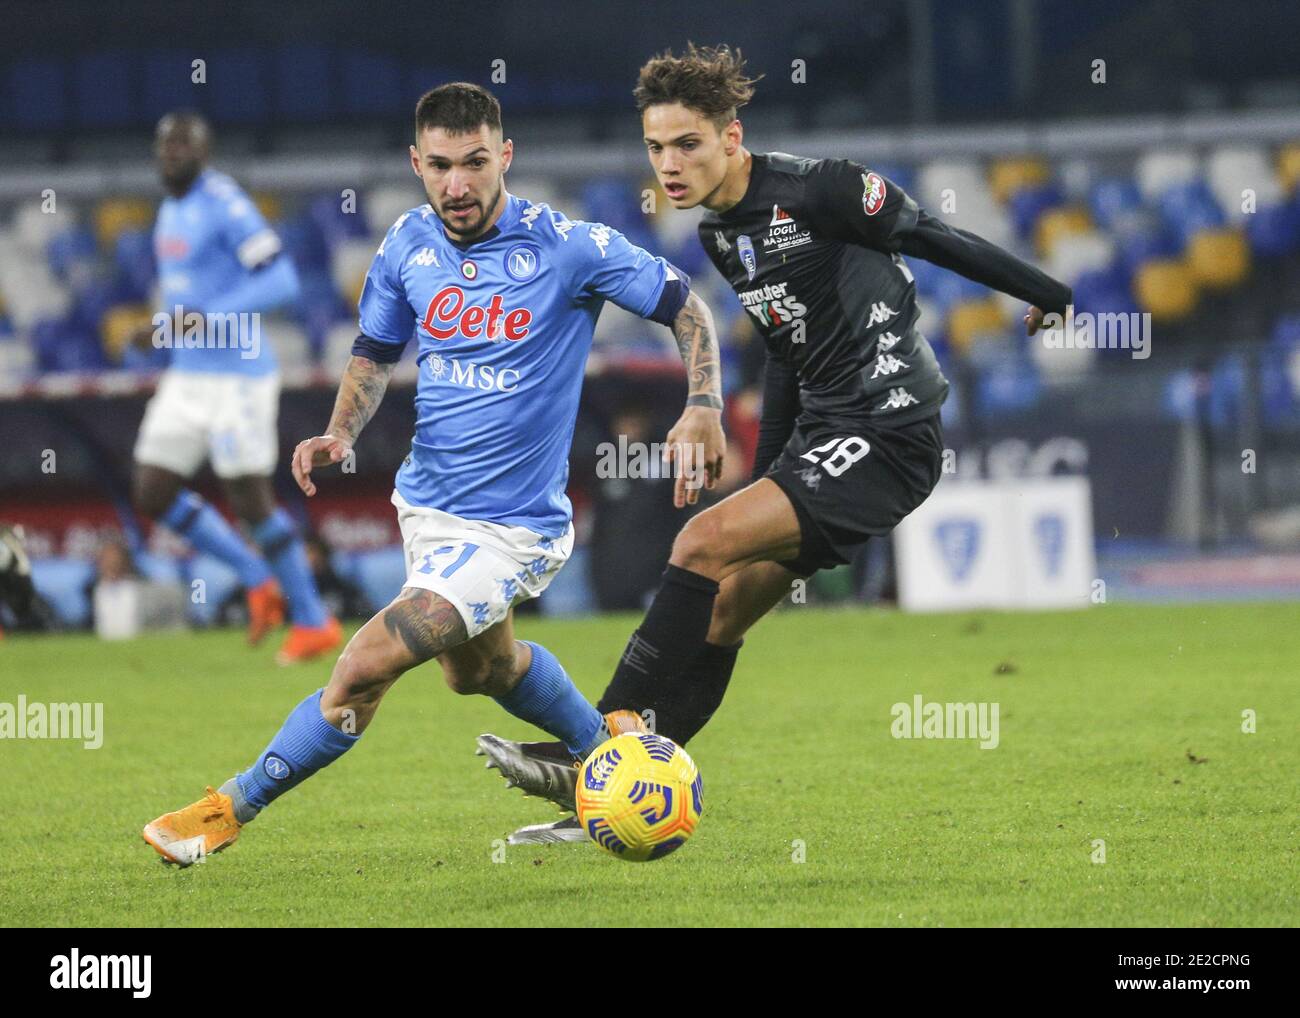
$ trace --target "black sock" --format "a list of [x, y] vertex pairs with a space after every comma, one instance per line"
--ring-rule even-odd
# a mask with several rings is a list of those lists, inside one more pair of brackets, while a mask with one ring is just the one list
[[704, 648], [718, 587], [718, 582], [702, 575], [670, 564], [665, 571], [663, 582], [641, 625], [632, 635], [608, 687], [597, 708], [603, 714], [615, 709], [658, 710], [673, 677], [683, 673]]
[[705, 726], [722, 702], [733, 672], [742, 642], [729, 647], [706, 643], [704, 649], [687, 670], [675, 679], [656, 716], [656, 731], [684, 747]]

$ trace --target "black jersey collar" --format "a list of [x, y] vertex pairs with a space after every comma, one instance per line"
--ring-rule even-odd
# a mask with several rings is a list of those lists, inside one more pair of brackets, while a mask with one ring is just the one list
[[735, 218], [744, 213], [759, 190], [760, 177], [766, 172], [767, 154], [751, 153], [751, 166], [750, 175], [746, 191], [739, 202], [724, 212], [718, 214], [720, 218], [726, 220]]

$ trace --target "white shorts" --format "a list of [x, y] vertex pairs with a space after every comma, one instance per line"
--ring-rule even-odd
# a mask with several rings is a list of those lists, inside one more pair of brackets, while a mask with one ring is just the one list
[[147, 406], [133, 455], [138, 463], [164, 468], [184, 477], [192, 477], [209, 457], [215, 473], [221, 478], [273, 474], [278, 454], [277, 424], [280, 381], [277, 373], [257, 377], [223, 373], [183, 372], [169, 369], [163, 372], [157, 389]]
[[469, 520], [435, 509], [410, 506], [396, 490], [390, 499], [397, 508], [407, 569], [406, 586], [430, 590], [449, 601], [463, 617], [470, 639], [504, 619], [513, 605], [540, 595], [571, 555], [575, 532], [571, 523], [562, 537], [547, 538], [523, 527]]

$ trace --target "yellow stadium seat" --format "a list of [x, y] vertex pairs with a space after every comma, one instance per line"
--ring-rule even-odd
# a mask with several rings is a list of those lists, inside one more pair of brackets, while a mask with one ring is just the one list
[[1278, 175], [1285, 190], [1289, 193], [1293, 192], [1300, 183], [1300, 142], [1293, 142], [1283, 147], [1279, 154], [1278, 163]]
[[1093, 228], [1087, 211], [1077, 207], [1064, 207], [1047, 210], [1040, 216], [1036, 226], [1036, 242], [1040, 255], [1044, 258], [1049, 258], [1059, 242], [1070, 235], [1087, 232]]
[[348, 292], [351, 307], [356, 307], [359, 303], [364, 286], [367, 272], [363, 272], [358, 274]]
[[269, 192], [259, 191], [252, 194], [252, 199], [264, 218], [269, 222], [277, 222], [283, 218], [283, 207], [279, 197]]
[[1241, 283], [1248, 273], [1250, 266], [1248, 247], [1244, 237], [1239, 230], [1229, 229], [1201, 230], [1191, 238], [1186, 255], [1188, 266], [1197, 285], [1215, 292], [1231, 289]]
[[994, 162], [989, 171], [989, 181], [992, 192], [1000, 203], [1005, 203], [1012, 194], [1028, 186], [1045, 183], [1050, 175], [1047, 164], [1041, 159], [1025, 157], [1001, 159]]
[[947, 322], [947, 336], [953, 349], [964, 352], [968, 349], [975, 338], [982, 334], [1001, 332], [1006, 328], [1006, 320], [995, 297], [957, 302], [949, 311]]
[[1172, 321], [1184, 318], [1194, 310], [1198, 296], [1195, 279], [1185, 264], [1177, 260], [1156, 259], [1141, 265], [1134, 276], [1133, 287], [1135, 297], [1140, 308], [1151, 314], [1153, 321]]
[[94, 218], [96, 237], [102, 249], [109, 249], [120, 234], [125, 230], [135, 228], [151, 228], [155, 215], [155, 207], [150, 203], [142, 199], [132, 198], [109, 198], [100, 203], [95, 212]]
[[120, 361], [131, 338], [137, 328], [152, 324], [152, 311], [147, 304], [124, 304], [112, 307], [101, 317], [100, 328], [101, 341], [105, 352], [113, 361]]

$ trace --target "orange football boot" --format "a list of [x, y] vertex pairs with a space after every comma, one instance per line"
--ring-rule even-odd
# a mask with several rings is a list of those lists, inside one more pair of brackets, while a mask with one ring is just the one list
[[310, 660], [338, 648], [343, 642], [342, 628], [337, 618], [329, 617], [325, 625], [318, 627], [293, 625], [289, 633], [276, 656], [277, 663], [287, 665]]
[[271, 630], [283, 624], [285, 617], [285, 600], [276, 580], [271, 577], [247, 592], [247, 603], [249, 616], [248, 643], [254, 645], [260, 643]]
[[235, 816], [231, 797], [208, 786], [204, 798], [180, 810], [165, 814], [143, 827], [142, 838], [161, 855], [165, 861], [184, 867], [204, 860], [206, 856], [226, 848], [238, 838], [241, 827]]

